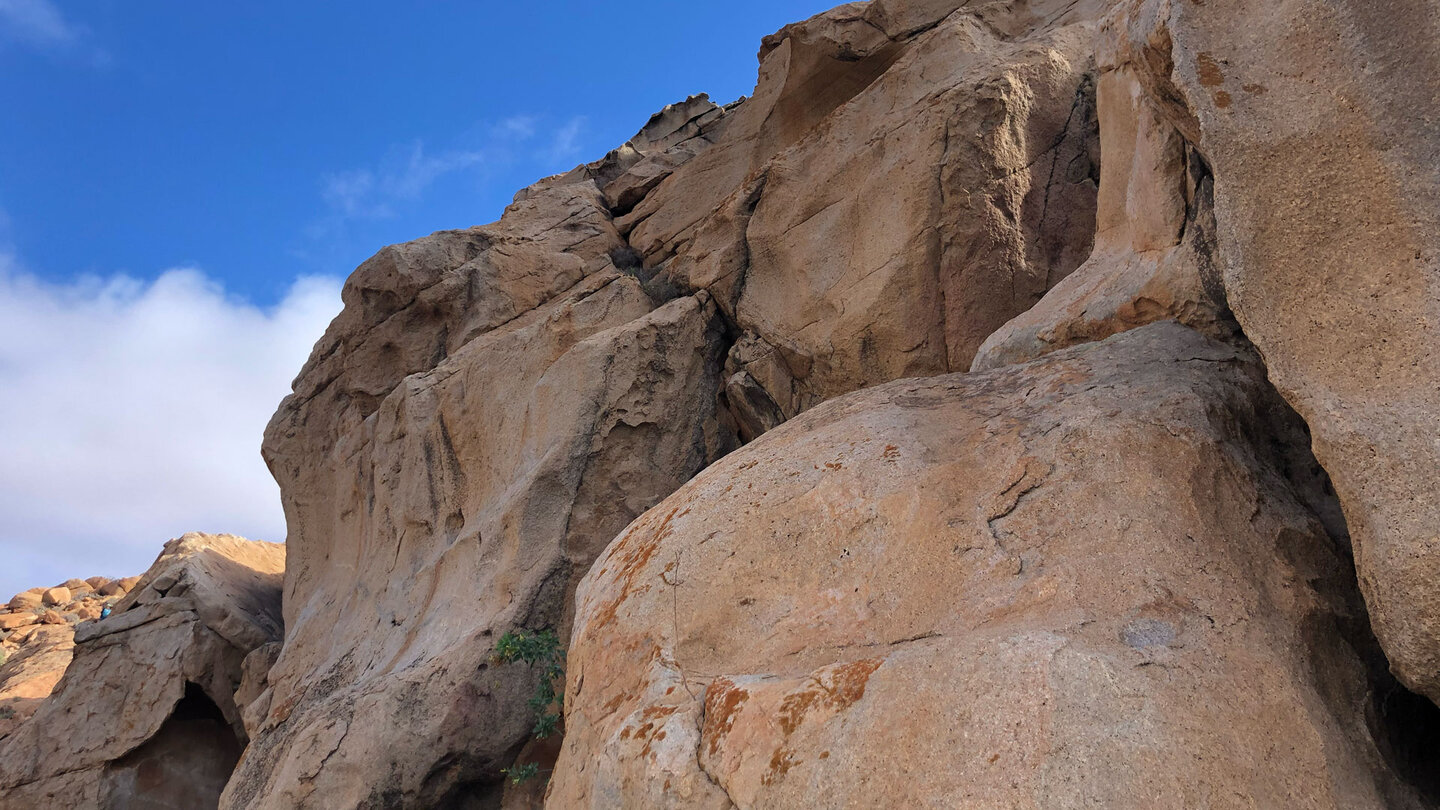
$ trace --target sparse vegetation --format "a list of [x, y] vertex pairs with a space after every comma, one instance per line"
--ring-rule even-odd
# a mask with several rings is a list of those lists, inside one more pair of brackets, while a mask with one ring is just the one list
[[[533, 668], [540, 667], [541, 675], [535, 691], [528, 703], [536, 718], [532, 732], [537, 739], [544, 739], [554, 734], [559, 728], [563, 710], [564, 658], [558, 637], [553, 630], [546, 629], [537, 631], [520, 630], [505, 632], [496, 643], [495, 659], [502, 662], [522, 661]], [[514, 784], [521, 784], [538, 775], [539, 765], [533, 762], [514, 766], [504, 771]]]
[[15, 718], [15, 713], [13, 709], [7, 706], [8, 707], [0, 707], [0, 720], [9, 720]]
[[524, 783], [538, 775], [539, 768], [537, 763], [530, 762], [507, 769], [503, 769], [502, 773], [506, 774], [511, 780], [513, 784], [519, 785]]

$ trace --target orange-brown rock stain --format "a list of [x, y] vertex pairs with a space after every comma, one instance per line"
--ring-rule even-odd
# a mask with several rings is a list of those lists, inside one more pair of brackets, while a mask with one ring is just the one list
[[599, 608], [586, 631], [592, 631], [607, 627], [614, 622], [619, 607], [637, 589], [639, 577], [661, 545], [673, 532], [671, 525], [674, 518], [686, 514], [677, 506], [669, 511], [652, 531], [647, 531], [649, 519], [642, 518], [642, 523], [633, 527], [619, 542], [619, 546], [603, 570], [607, 570], [614, 564], [616, 581], [614, 595]]
[[708, 747], [708, 753], [714, 756], [724, 738], [733, 727], [736, 714], [750, 695], [747, 691], [738, 687], [730, 680], [722, 677], [714, 680], [706, 689], [704, 705], [704, 719], [701, 730], [701, 738]]
[[1208, 52], [1202, 52], [1197, 55], [1197, 73], [1201, 85], [1207, 87], [1216, 87], [1222, 85], [1224, 81], [1224, 75], [1215, 59]]
[[[869, 678], [884, 663], [882, 658], [867, 658], [836, 667], [825, 674], [814, 677], [799, 690], [785, 697], [780, 704], [778, 721], [785, 739], [771, 757], [769, 770], [761, 779], [761, 784], [770, 785], [783, 778], [788, 771], [802, 762], [789, 747], [789, 739], [815, 707], [825, 708], [837, 713], [845, 710], [863, 698]], [[820, 758], [828, 758], [829, 752], [825, 751]]]

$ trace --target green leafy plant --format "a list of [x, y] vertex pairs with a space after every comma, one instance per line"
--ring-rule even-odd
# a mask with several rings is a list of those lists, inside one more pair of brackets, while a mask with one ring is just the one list
[[537, 763], [532, 762], [518, 765], [508, 769], [502, 769], [502, 773], [506, 774], [511, 780], [513, 784], [517, 785], [522, 784], [538, 775], [539, 768]]
[[[532, 668], [540, 667], [541, 675], [535, 691], [527, 704], [537, 717], [532, 732], [537, 739], [544, 739], [557, 732], [563, 711], [564, 656], [559, 639], [553, 630], [546, 629], [537, 631], [522, 630], [505, 632], [496, 643], [495, 659], [502, 662], [523, 662]], [[515, 766], [504, 771], [515, 784], [521, 784], [539, 774], [539, 765], [533, 762]]]

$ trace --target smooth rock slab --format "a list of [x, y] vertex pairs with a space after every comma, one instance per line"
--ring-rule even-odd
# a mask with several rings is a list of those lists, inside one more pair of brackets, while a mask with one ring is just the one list
[[1369, 673], [1340, 628], [1360, 611], [1345, 560], [1279, 471], [1281, 460], [1249, 438], [1284, 435], [1287, 420], [1256, 363], [1183, 327], [1165, 322], [995, 372], [900, 381], [827, 402], [722, 460], [631, 525], [604, 553], [582, 586], [569, 660], [565, 745], [549, 792], [549, 807], [1062, 807], [1177, 808], [1231, 805], [1340, 808], [1414, 806], [1415, 797], [1389, 773], [1365, 723]]

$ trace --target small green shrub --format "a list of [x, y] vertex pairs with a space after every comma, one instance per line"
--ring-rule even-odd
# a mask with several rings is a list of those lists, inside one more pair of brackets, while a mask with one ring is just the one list
[[9, 707], [0, 707], [0, 720], [9, 720], [15, 718], [15, 713], [13, 709]]
[[[558, 637], [552, 629], [536, 631], [506, 631], [496, 643], [495, 658], [502, 662], [522, 661], [532, 668], [540, 667], [541, 677], [534, 693], [527, 703], [536, 718], [532, 732], [537, 739], [544, 739], [554, 734], [558, 729], [563, 708], [564, 656]], [[521, 784], [539, 774], [538, 764], [531, 762], [504, 770], [514, 784]]]
[[537, 763], [532, 762], [506, 769], [502, 769], [502, 773], [506, 774], [511, 780], [513, 784], [520, 785], [538, 775], [539, 768]]
[[496, 657], [503, 662], [524, 661], [528, 666], [541, 668], [541, 677], [534, 694], [527, 703], [536, 714], [536, 721], [533, 731], [536, 738], [543, 739], [550, 736], [557, 730], [563, 707], [563, 690], [564, 678], [563, 657], [558, 638], [552, 630], [533, 631], [506, 631], [497, 642]]

